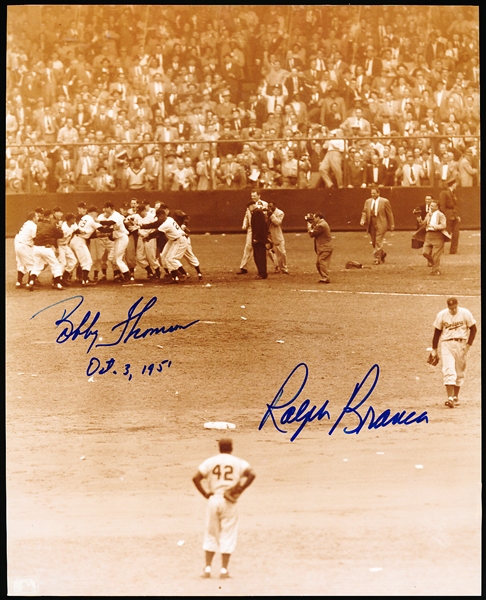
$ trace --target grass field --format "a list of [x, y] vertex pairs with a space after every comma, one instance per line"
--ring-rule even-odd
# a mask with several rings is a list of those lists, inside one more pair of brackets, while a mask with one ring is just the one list
[[[256, 269], [243, 276], [236, 275], [244, 244], [244, 235], [193, 236], [192, 242], [204, 275], [202, 283], [192, 278], [182, 285], [137, 283], [136, 287], [109, 285], [53, 291], [48, 272], [41, 274], [42, 287], [32, 293], [14, 288], [16, 272], [12, 239], [6, 240], [7, 370], [6, 389], [8, 572], [9, 594], [72, 595], [480, 595], [480, 474], [481, 342], [479, 233], [463, 231], [457, 256], [443, 255], [442, 276], [432, 278], [419, 251], [410, 249], [410, 232], [387, 234], [387, 264], [373, 267], [370, 243], [364, 233], [336, 233], [330, 286], [319, 286], [312, 241], [306, 234], [286, 234], [290, 276], [271, 273], [266, 281], [255, 280]], [[202, 580], [205, 501], [190, 481], [201, 461], [217, 452], [218, 431], [203, 428], [206, 421], [234, 422], [234, 453], [249, 461], [258, 476], [239, 501], [240, 533], [228, 580]], [[470, 354], [460, 408], [446, 409], [441, 369], [425, 364], [436, 315], [451, 294], [477, 318], [479, 332]], [[40, 313], [44, 308], [81, 294], [85, 300], [71, 318], [77, 325], [86, 312], [99, 313], [97, 342], [112, 343], [119, 337], [110, 329], [127, 318], [127, 311], [139, 298], [158, 300], [138, 325], [144, 329], [200, 321], [187, 329], [87, 351], [90, 341], [81, 337], [58, 344], [55, 321], [80, 300], [70, 300]], [[267, 408], [291, 371], [300, 363], [306, 363], [310, 375], [297, 405], [307, 398], [318, 408], [328, 400], [331, 419], [309, 423], [294, 442], [289, 441], [296, 424], [280, 434], [269, 419], [260, 431], [258, 427]], [[346, 435], [359, 421], [348, 414], [330, 436], [328, 432], [356, 386], [376, 363], [381, 375], [368, 402], [377, 410], [426, 412], [430, 422], [391, 426]], [[86, 374], [91, 358], [115, 362], [107, 373]], [[346, 271], [347, 260], [357, 260], [370, 268]], [[142, 370], [167, 360], [161, 372]]]

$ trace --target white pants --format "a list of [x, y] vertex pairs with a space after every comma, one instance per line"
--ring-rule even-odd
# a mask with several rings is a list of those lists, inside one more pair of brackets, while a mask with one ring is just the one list
[[38, 276], [42, 272], [46, 265], [49, 265], [54, 278], [62, 276], [63, 270], [56, 255], [54, 247], [37, 246], [33, 246], [33, 253], [34, 263], [30, 274]]
[[58, 259], [64, 272], [65, 271], [71, 273], [74, 269], [77, 263], [77, 259], [73, 251], [68, 244], [63, 245], [59, 245], [58, 252]]
[[128, 245], [129, 238], [128, 235], [122, 235], [122, 236], [114, 240], [114, 251], [113, 259], [114, 263], [121, 272], [121, 273], [125, 273], [129, 271], [129, 268], [124, 260], [125, 251]]
[[466, 368], [467, 353], [466, 348], [466, 340], [462, 341], [454, 341], [441, 341], [441, 352], [443, 376], [444, 385], [450, 385], [459, 386], [463, 385]]
[[190, 240], [191, 239], [187, 238], [187, 245], [188, 245], [185, 255], [184, 253], [184, 257], [190, 265], [194, 267], [198, 267], [200, 263], [199, 262], [192, 249], [192, 245]]
[[160, 267], [157, 257], [157, 242], [156, 237], [144, 242], [144, 238], [139, 234], [137, 244], [137, 252], [136, 256], [137, 264], [144, 269], [149, 265], [153, 272]]
[[175, 240], [168, 240], [161, 254], [161, 263], [163, 267], [168, 269], [170, 272], [178, 270], [182, 265], [181, 260], [184, 256], [188, 247], [188, 242], [186, 236], [182, 236]]
[[33, 254], [33, 247], [19, 242], [15, 239], [14, 245], [16, 258], [17, 270], [22, 273], [30, 273], [32, 269], [34, 263]]
[[114, 242], [107, 237], [93, 238], [90, 243], [90, 251], [93, 262], [93, 268], [95, 271], [99, 271], [107, 267], [108, 262], [113, 262], [114, 254]]
[[236, 548], [238, 528], [238, 515], [236, 503], [232, 503], [226, 500], [223, 495], [215, 494], [209, 497], [208, 501], [206, 517], [206, 523], [203, 546], [203, 550], [211, 552], [220, 552], [223, 554], [232, 554]]
[[71, 248], [74, 252], [82, 270], [90, 271], [93, 263], [92, 257], [89, 248], [88, 248], [86, 239], [85, 239], [78, 235], [74, 235], [70, 243]]

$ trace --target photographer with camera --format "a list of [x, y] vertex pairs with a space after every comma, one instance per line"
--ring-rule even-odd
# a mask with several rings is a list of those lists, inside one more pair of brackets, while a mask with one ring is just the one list
[[314, 238], [314, 246], [317, 256], [316, 267], [320, 276], [319, 283], [330, 284], [330, 269], [329, 271], [331, 257], [333, 252], [332, 238], [329, 224], [326, 222], [322, 213], [308, 214], [305, 217], [308, 231], [310, 237]]

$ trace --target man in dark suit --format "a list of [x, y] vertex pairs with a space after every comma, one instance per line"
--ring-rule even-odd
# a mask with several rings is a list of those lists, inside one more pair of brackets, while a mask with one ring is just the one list
[[113, 119], [106, 114], [106, 105], [100, 104], [97, 112], [92, 121], [92, 128], [96, 131], [102, 131], [105, 136], [110, 136], [114, 135], [114, 123]]
[[366, 51], [366, 56], [363, 65], [364, 71], [364, 75], [371, 78], [379, 77], [382, 72], [382, 63], [381, 59], [376, 56], [376, 49], [372, 45], [368, 45]]
[[355, 188], [366, 187], [366, 163], [362, 160], [361, 153], [357, 150], [351, 149], [349, 153], [350, 156], [346, 165], [346, 172], [347, 188]]
[[300, 94], [302, 97], [305, 93], [305, 80], [299, 76], [299, 72], [295, 66], [291, 71], [289, 77], [285, 80], [284, 84], [287, 91], [289, 95], [287, 100], [292, 101], [296, 94]]
[[395, 158], [390, 157], [390, 146], [386, 145], [383, 148], [383, 157], [381, 161], [383, 168], [384, 173], [383, 178], [383, 187], [391, 187], [396, 185], [395, 180], [395, 174], [397, 169], [399, 165]]
[[450, 254], [456, 254], [458, 249], [459, 236], [460, 232], [460, 225], [461, 219], [458, 212], [458, 202], [455, 194], [455, 190], [457, 186], [457, 181], [454, 176], [447, 181], [447, 188], [442, 190], [439, 195], [439, 199], [441, 210], [445, 215], [447, 220], [447, 224], [446, 228], [451, 236]]
[[386, 253], [383, 249], [383, 241], [387, 230], [394, 231], [394, 219], [393, 214], [389, 200], [380, 196], [378, 186], [373, 186], [370, 191], [372, 197], [366, 200], [364, 206], [360, 222], [360, 225], [365, 227], [371, 238], [373, 249], [374, 265], [383, 264], [385, 261]]
[[370, 187], [374, 186], [383, 187], [386, 176], [386, 172], [378, 154], [373, 152], [370, 159], [370, 163], [367, 164], [366, 169], [366, 174], [365, 178], [367, 186]]

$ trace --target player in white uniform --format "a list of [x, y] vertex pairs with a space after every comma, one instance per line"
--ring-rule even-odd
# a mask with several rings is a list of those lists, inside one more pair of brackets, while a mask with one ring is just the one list
[[[129, 268], [124, 260], [124, 256], [128, 243], [129, 237], [129, 233], [125, 226], [125, 217], [114, 209], [114, 203], [108, 202], [103, 205], [103, 211], [104, 215], [108, 221], [113, 223], [113, 237], [114, 241], [113, 260], [117, 268], [115, 275], [115, 280], [130, 281], [130, 273]], [[118, 276], [121, 271], [121, 278]]]
[[174, 220], [178, 223], [187, 239], [188, 246], [184, 257], [187, 261], [196, 271], [198, 277], [198, 281], [202, 279], [202, 274], [200, 268], [200, 264], [198, 259], [194, 253], [190, 237], [190, 231], [188, 227], [188, 223], [190, 218], [187, 214], [180, 210], [174, 210]]
[[188, 241], [183, 231], [173, 218], [164, 214], [161, 216], [157, 210], [157, 215], [161, 221], [158, 230], [164, 233], [167, 239], [167, 242], [160, 256], [160, 262], [162, 267], [168, 270], [174, 283], [185, 280], [186, 276], [182, 266], [181, 260], [188, 249]]
[[91, 206], [88, 210], [87, 214], [81, 217], [79, 221], [77, 230], [73, 235], [70, 245], [76, 256], [82, 270], [81, 281], [83, 286], [89, 285], [89, 273], [92, 267], [93, 261], [88, 245], [88, 241], [91, 237], [101, 226], [97, 219], [100, 210], [95, 206]]
[[137, 264], [142, 268], [146, 270], [149, 279], [160, 278], [160, 266], [157, 256], [157, 238], [153, 235], [157, 230], [156, 228], [150, 229], [140, 227], [154, 222], [155, 215], [149, 203], [142, 203], [137, 212], [132, 214], [131, 218], [138, 231], [138, 235], [136, 253]]
[[72, 213], [67, 213], [64, 220], [60, 226], [64, 237], [58, 240], [58, 259], [63, 269], [62, 285], [67, 286], [75, 267], [76, 267], [78, 261], [70, 245], [74, 232], [78, 227], [76, 223], [76, 216]]
[[14, 239], [14, 244], [17, 267], [17, 278], [16, 287], [21, 288], [23, 284], [23, 278], [26, 273], [28, 278], [34, 264], [33, 253], [34, 240], [37, 230], [38, 216], [36, 212], [30, 212], [27, 216], [27, 220], [21, 227]]
[[434, 323], [434, 332], [432, 344], [432, 354], [437, 356], [439, 339], [441, 343], [441, 351], [443, 378], [448, 398], [445, 404], [451, 408], [458, 406], [460, 388], [464, 380], [468, 353], [477, 332], [476, 322], [470, 311], [459, 306], [456, 298], [451, 297], [447, 301], [448, 308], [443, 310], [438, 313]]
[[[116, 266], [114, 263], [114, 242], [111, 235], [107, 234], [108, 235], [100, 235], [96, 238], [91, 240], [90, 250], [93, 260], [93, 278], [95, 282], [102, 283], [107, 282], [107, 267], [109, 262], [112, 266], [114, 272], [116, 270]], [[109, 220], [102, 212], [98, 217], [98, 221], [102, 226], [98, 232], [104, 231], [105, 222]], [[111, 227], [109, 227], [105, 230], [111, 232]], [[99, 272], [101, 270], [102, 274], [99, 277]]]
[[[239, 483], [241, 492], [253, 482], [255, 475], [248, 462], [232, 455], [233, 446], [231, 439], [220, 439], [219, 444], [220, 454], [210, 457], [200, 465], [193, 481], [199, 491], [208, 501], [203, 549], [205, 553], [205, 565], [204, 577], [210, 577], [212, 561], [216, 552], [220, 551], [222, 555], [222, 566], [220, 574], [221, 579], [228, 577], [228, 565], [231, 555], [235, 549], [237, 540], [238, 518], [237, 505], [227, 500], [224, 496], [224, 492]], [[201, 485], [204, 479], [206, 486]]]

